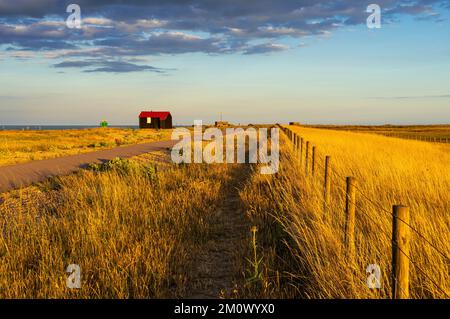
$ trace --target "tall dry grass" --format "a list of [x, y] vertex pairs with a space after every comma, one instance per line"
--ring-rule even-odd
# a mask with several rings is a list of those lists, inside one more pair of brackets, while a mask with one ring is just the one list
[[167, 139], [170, 139], [171, 130], [146, 130], [111, 128], [95, 128], [93, 129], [55, 130], [31, 131], [0, 131], [0, 166], [9, 165], [31, 161], [53, 158], [61, 156], [90, 152], [95, 150], [106, 149], [124, 145], [149, 142]]
[[[262, 281], [264, 286], [255, 295], [269, 297], [348, 298], [389, 298], [391, 290], [391, 260], [392, 204], [409, 205], [411, 213], [411, 225], [443, 253], [449, 257], [450, 223], [450, 146], [388, 138], [380, 136], [319, 129], [290, 127], [296, 132], [316, 146], [319, 154], [315, 177], [305, 175], [305, 169], [287, 141], [282, 145], [282, 161], [279, 174], [275, 177], [253, 175], [251, 183], [240, 194], [250, 217], [260, 230], [261, 253], [265, 261], [265, 275]], [[442, 256], [412, 230], [410, 280], [411, 298], [444, 298], [450, 294], [449, 267], [448, 259]], [[356, 257], [354, 263], [345, 257], [345, 248], [343, 244], [344, 230], [345, 176], [355, 176], [358, 182], [355, 241], [356, 245]], [[332, 155], [332, 200], [326, 212], [323, 207], [323, 168], [325, 155]], [[366, 267], [370, 264], [378, 264], [382, 270], [381, 289], [368, 289]]]
[[[0, 298], [155, 298], [183, 296], [193, 259], [203, 241], [207, 240], [211, 225], [210, 216], [222, 200], [222, 187], [229, 175], [229, 168], [225, 165], [188, 165], [175, 168], [171, 166], [157, 173], [151, 167], [131, 161], [117, 161], [112, 165], [96, 167], [96, 171], [83, 171], [77, 174], [50, 181], [37, 186], [3, 195], [0, 212]], [[66, 286], [66, 267], [70, 264], [78, 264], [81, 268], [81, 289], [70, 290]]]
[[396, 125], [369, 126], [359, 125], [312, 125], [307, 127], [325, 129], [340, 130], [374, 134], [379, 134], [387, 136], [396, 136], [400, 138], [419, 140], [427, 140], [433, 142], [442, 142], [446, 143], [450, 138], [450, 125], [411, 125], [407, 126], [403, 125], [396, 126]]
[[[280, 172], [275, 176], [261, 175], [258, 167], [253, 165], [251, 176], [239, 176], [245, 185], [239, 190], [245, 214], [256, 227], [247, 233], [248, 256], [242, 258], [245, 282], [235, 293], [236, 297], [305, 298], [390, 298], [392, 204], [409, 205], [411, 212], [411, 225], [443, 253], [449, 256], [450, 156], [449, 146], [338, 131], [291, 127], [317, 146], [318, 154], [316, 176], [306, 176], [304, 167], [286, 139], [282, 139]], [[124, 161], [50, 181], [24, 190], [1, 195], [0, 203], [0, 298], [151, 298], [184, 296], [195, 260], [214, 226], [213, 212], [224, 203], [224, 187], [231, 187], [237, 171], [235, 165], [180, 165], [157, 173], [144, 162], [139, 163]], [[412, 231], [411, 268], [411, 298], [443, 298], [450, 293], [448, 261]], [[356, 231], [356, 257], [353, 263], [345, 257], [344, 234], [345, 177], [352, 175], [358, 180]], [[332, 155], [332, 199], [330, 207], [323, 209], [323, 155]], [[81, 265], [82, 290], [69, 290], [66, 286], [66, 266], [73, 263]], [[382, 270], [381, 290], [368, 290], [366, 268], [370, 264], [378, 264]]]

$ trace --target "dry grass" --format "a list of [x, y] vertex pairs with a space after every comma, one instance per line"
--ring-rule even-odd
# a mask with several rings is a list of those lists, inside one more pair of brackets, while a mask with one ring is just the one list
[[145, 130], [129, 129], [107, 128], [98, 128], [94, 129], [64, 130], [34, 131], [0, 131], [0, 166], [9, 165], [31, 161], [89, 152], [95, 150], [106, 149], [124, 145], [149, 142], [159, 140], [170, 139], [171, 130]]
[[[157, 298], [186, 296], [195, 263], [203, 259], [195, 257], [206, 253], [204, 249], [223, 239], [214, 238], [225, 231], [216, 229], [217, 213], [229, 199], [229, 187], [239, 188], [241, 203], [233, 201], [230, 209], [242, 205], [250, 224], [258, 227], [232, 235], [247, 242], [242, 257], [239, 249], [233, 249], [236, 258], [240, 258], [243, 279], [232, 294], [236, 297], [303, 298], [390, 298], [391, 220], [390, 212], [394, 204], [409, 205], [411, 212], [411, 225], [432, 242], [443, 254], [449, 255], [450, 203], [450, 146], [388, 138], [376, 135], [298, 127], [291, 127], [318, 147], [317, 175], [308, 177], [286, 139], [282, 139], [280, 172], [275, 176], [260, 175], [258, 167], [254, 166], [247, 175], [238, 165], [183, 165], [176, 167], [166, 163], [156, 175], [152, 165], [164, 162], [164, 154], [143, 155], [131, 162], [121, 161], [99, 172], [87, 171], [53, 180], [22, 190], [0, 195], [0, 298]], [[411, 298], [443, 298], [450, 293], [448, 261], [412, 231]], [[356, 238], [356, 259], [351, 263], [346, 257], [343, 245], [345, 176], [352, 175], [358, 179]], [[332, 155], [332, 203], [324, 212], [322, 188], [324, 155]], [[66, 286], [66, 266], [73, 263], [80, 264], [82, 273], [82, 290], [69, 290]], [[366, 266], [374, 263], [380, 265], [382, 273], [382, 290], [369, 290], [366, 284]], [[435, 284], [446, 291], [440, 291]]]
[[[305, 176], [304, 168], [290, 150], [290, 146], [284, 145], [280, 174], [276, 177], [265, 177], [255, 174], [252, 181], [241, 194], [248, 214], [260, 230], [259, 237], [264, 258], [264, 273], [260, 290], [251, 294], [266, 297], [347, 298], [389, 298], [391, 289], [390, 280], [391, 241], [392, 218], [390, 214], [393, 204], [403, 204], [409, 206], [411, 211], [411, 225], [433, 243], [441, 251], [449, 257], [450, 225], [449, 213], [450, 209], [450, 146], [387, 138], [381, 136], [310, 128], [292, 127], [298, 134], [317, 145], [319, 155], [316, 177]], [[412, 298], [443, 298], [450, 293], [448, 261], [412, 231], [411, 264], [411, 279], [410, 286]], [[343, 245], [345, 176], [357, 177], [359, 191], [357, 196], [356, 259], [353, 264], [346, 257]], [[324, 155], [331, 155], [334, 172], [332, 176], [332, 202], [327, 212], [323, 210], [323, 169]], [[370, 264], [379, 264], [382, 272], [382, 290], [369, 290], [366, 284], [366, 267]], [[432, 281], [446, 292], [441, 291]], [[368, 199], [375, 202], [375, 206]]]
[[[152, 167], [138, 162], [122, 161], [113, 168], [102, 172], [88, 171], [50, 181], [36, 186], [2, 195], [0, 210], [0, 298], [154, 298], [183, 296], [192, 261], [202, 242], [208, 240], [211, 214], [222, 200], [221, 187], [229, 176], [230, 167], [223, 165], [190, 165], [175, 167], [169, 164], [156, 174]], [[69, 290], [66, 286], [66, 267], [70, 264], [79, 264], [81, 268], [82, 289]]]
[[392, 125], [372, 126], [360, 126], [338, 125], [312, 125], [308, 127], [336, 130], [340, 130], [364, 133], [373, 133], [388, 136], [393, 136], [410, 139], [419, 139], [437, 142], [448, 142], [450, 139], [450, 125], [421, 125], [399, 126]]

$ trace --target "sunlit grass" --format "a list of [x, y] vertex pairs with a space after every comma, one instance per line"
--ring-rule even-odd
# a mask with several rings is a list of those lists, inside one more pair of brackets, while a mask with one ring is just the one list
[[[203, 241], [208, 239], [211, 224], [210, 217], [220, 201], [222, 183], [227, 181], [229, 167], [225, 165], [191, 165], [179, 167], [168, 166], [156, 174], [152, 163], [148, 168], [137, 162], [116, 160], [114, 164], [47, 182], [37, 186], [3, 195], [4, 202], [0, 205], [0, 227], [3, 231], [0, 236], [0, 298], [157, 298], [182, 296], [186, 286], [187, 274], [199, 247]], [[66, 267], [70, 264], [78, 264], [81, 268], [81, 289], [70, 290], [66, 286]]]
[[[318, 129], [293, 127], [291, 128], [317, 147], [318, 155], [315, 177], [305, 175], [305, 169], [291, 151], [291, 145], [284, 145], [280, 174], [276, 178], [254, 175], [252, 182], [241, 194], [249, 215], [259, 227], [262, 240], [266, 240], [267, 289], [263, 292], [263, 296], [276, 296], [319, 298], [390, 298], [392, 205], [401, 204], [409, 206], [411, 213], [411, 225], [424, 236], [445, 255], [449, 256], [450, 226], [450, 146], [389, 138], [373, 135]], [[450, 293], [448, 260], [437, 252], [418, 235], [412, 231], [410, 278], [411, 298], [443, 298]], [[357, 254], [354, 264], [346, 258], [343, 244], [344, 228], [345, 176], [354, 176], [358, 182], [355, 241]], [[323, 168], [325, 155], [332, 155], [332, 200], [326, 212], [323, 207]], [[382, 272], [382, 288], [378, 290], [368, 290], [366, 268], [370, 264], [379, 264]], [[284, 271], [281, 285], [269, 277], [275, 275], [275, 270]], [[276, 231], [276, 225], [282, 225], [282, 232]]]
[[108, 128], [96, 128], [94, 129], [64, 130], [32, 131], [0, 131], [0, 166], [20, 163], [82, 153], [125, 145], [155, 141], [159, 140], [170, 139], [171, 130], [146, 130], [130, 129]]
[[[290, 127], [317, 147], [316, 175], [306, 175], [304, 166], [288, 141], [282, 137], [280, 172], [276, 175], [261, 175], [258, 166], [251, 167], [251, 177], [238, 175], [245, 185], [240, 190], [243, 210], [253, 228], [243, 236], [248, 246], [248, 255], [241, 257], [243, 285], [236, 288], [236, 297], [305, 298], [390, 298], [392, 205], [402, 204], [410, 207], [411, 225], [444, 255], [449, 255], [450, 227], [450, 145], [403, 140], [368, 134], [298, 127]], [[138, 298], [183, 297], [189, 276], [205, 241], [210, 240], [211, 227], [215, 227], [212, 215], [225, 202], [223, 185], [228, 185], [235, 166], [226, 164], [214, 165], [199, 164], [174, 166], [170, 163], [157, 164], [164, 169], [154, 170], [155, 162], [164, 158], [163, 154], [142, 155], [133, 161], [121, 160], [21, 190], [3, 194], [0, 202], [0, 298]], [[450, 293], [448, 261], [412, 230], [410, 280], [411, 298], [443, 298]], [[345, 176], [354, 176], [358, 183], [355, 238], [356, 254], [354, 262], [345, 257], [344, 232]], [[323, 208], [323, 167], [325, 154], [332, 157], [332, 193], [330, 207]], [[70, 264], [80, 264], [82, 273], [82, 290], [69, 290], [66, 286], [66, 267]], [[366, 267], [370, 264], [379, 264], [382, 274], [380, 291], [368, 289]]]

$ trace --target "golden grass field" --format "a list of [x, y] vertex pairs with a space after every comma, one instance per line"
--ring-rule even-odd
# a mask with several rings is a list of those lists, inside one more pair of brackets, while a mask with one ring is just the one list
[[[76, 175], [64, 177], [19, 191], [8, 193], [1, 205], [0, 227], [3, 231], [0, 241], [0, 298], [161, 298], [182, 295], [188, 278], [186, 272], [200, 243], [208, 238], [211, 225], [210, 216], [222, 196], [220, 190], [228, 175], [228, 167], [193, 165], [175, 169], [170, 167], [155, 173], [151, 166], [143, 166], [137, 162], [124, 161], [125, 165], [103, 172], [83, 171]], [[74, 263], [79, 264], [82, 270], [83, 289], [77, 290], [66, 289], [66, 266]]]
[[[390, 213], [394, 204], [402, 204], [411, 207], [411, 225], [433, 243], [440, 251], [449, 257], [450, 227], [450, 145], [418, 142], [357, 133], [297, 127], [290, 128], [317, 146], [319, 156], [316, 175], [307, 177], [304, 168], [288, 147], [284, 146], [280, 175], [276, 178], [257, 175], [242, 195], [247, 211], [261, 230], [261, 235], [268, 244], [266, 260], [267, 271], [263, 296], [278, 296], [316, 298], [390, 298], [391, 245], [392, 217]], [[411, 298], [443, 298], [450, 293], [449, 262], [416, 234], [412, 232], [411, 257], [415, 265], [411, 265]], [[358, 184], [356, 220], [356, 259], [353, 264], [346, 258], [343, 243], [344, 230], [345, 176], [357, 177]], [[323, 208], [323, 168], [325, 155], [332, 155], [332, 202], [326, 213]], [[370, 264], [379, 264], [382, 272], [382, 290], [368, 290], [366, 283], [366, 267]], [[264, 185], [255, 193], [254, 186], [258, 184]], [[286, 247], [280, 246], [280, 241], [287, 243]], [[276, 229], [276, 225], [282, 225], [282, 230]], [[445, 291], [440, 291], [433, 282]]]
[[150, 142], [159, 140], [170, 139], [170, 131], [164, 130], [144, 130], [130, 129], [108, 128], [95, 128], [93, 129], [57, 130], [39, 131], [0, 131], [0, 166], [9, 165], [37, 160], [53, 158], [61, 156], [79, 154], [102, 149], [106, 149], [123, 145]]
[[306, 127], [326, 129], [336, 130], [351, 131], [363, 133], [372, 133], [388, 136], [395, 136], [403, 138], [422, 140], [426, 140], [436, 142], [450, 142], [450, 125], [412, 125], [406, 126], [392, 125], [370, 126], [333, 125], [312, 125]]
[[[392, 204], [402, 204], [410, 207], [412, 225], [443, 253], [449, 256], [450, 228], [450, 145], [406, 140], [368, 134], [291, 126], [293, 130], [316, 145], [318, 152], [316, 176], [306, 176], [304, 169], [285, 136], [281, 141], [281, 165], [278, 175], [260, 175], [257, 165], [197, 164], [177, 166], [167, 162], [167, 154], [155, 154], [117, 162], [103, 169], [87, 170], [0, 195], [0, 298], [156, 298], [196, 296], [193, 283], [203, 282], [210, 294], [220, 287], [220, 296], [246, 298], [390, 298], [390, 283]], [[411, 264], [411, 298], [444, 298], [450, 293], [449, 262], [412, 231]], [[356, 221], [356, 257], [353, 264], [346, 258], [343, 244], [345, 176], [354, 176], [358, 182]], [[322, 200], [323, 155], [332, 155], [332, 198], [330, 207], [324, 212]], [[80, 264], [82, 271], [82, 288], [76, 291], [66, 288], [66, 266], [73, 263]], [[381, 290], [369, 290], [366, 284], [366, 266], [374, 263], [380, 265], [382, 273]], [[220, 230], [231, 217], [233, 227]], [[222, 287], [217, 278], [228, 282]]]

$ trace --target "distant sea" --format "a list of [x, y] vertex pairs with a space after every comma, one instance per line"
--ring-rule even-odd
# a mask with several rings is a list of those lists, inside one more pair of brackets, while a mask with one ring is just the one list
[[[91, 125], [93, 126], [85, 125], [0, 125], [0, 131], [3, 130], [61, 130], [80, 129], [99, 128], [99, 126], [97, 125]], [[130, 126], [124, 125], [119, 125], [117, 126], [109, 126], [107, 127], [114, 128], [130, 128], [137, 129], [138, 127], [139, 126], [128, 125]]]

